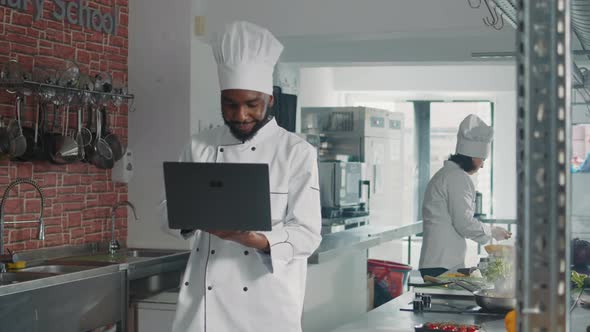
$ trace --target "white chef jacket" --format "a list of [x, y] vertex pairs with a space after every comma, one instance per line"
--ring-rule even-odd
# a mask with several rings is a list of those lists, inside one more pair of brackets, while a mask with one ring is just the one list
[[281, 128], [273, 118], [249, 141], [243, 143], [232, 136], [227, 125], [206, 131], [192, 138], [181, 157], [181, 161], [212, 162], [263, 163], [269, 164], [271, 199], [272, 232], [262, 232], [268, 239], [271, 250], [270, 254], [230, 241], [221, 239], [203, 231], [196, 231], [194, 243], [182, 282], [172, 332], [301, 332], [301, 320], [306, 281], [307, 259], [317, 248], [321, 240], [321, 215], [316, 150], [300, 137]]
[[459, 268], [463, 268], [465, 264], [466, 248], [466, 239], [471, 239], [483, 245], [491, 240], [491, 231], [489, 225], [485, 225], [474, 217], [475, 207], [475, 187], [468, 174], [459, 165], [452, 161], [445, 161], [443, 167], [431, 178], [425, 193], [422, 210], [423, 218], [423, 241], [420, 258], [419, 268], [443, 268], [453, 271]]

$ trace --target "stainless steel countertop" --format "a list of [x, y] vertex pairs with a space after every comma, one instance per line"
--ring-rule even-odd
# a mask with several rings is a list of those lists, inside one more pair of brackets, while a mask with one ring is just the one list
[[364, 250], [379, 245], [383, 243], [413, 235], [422, 232], [422, 221], [401, 226], [394, 226], [388, 227], [368, 225], [355, 228], [340, 232], [328, 234], [324, 235], [321, 243], [319, 247], [308, 259], [308, 264], [318, 264], [334, 258], [351, 250]]
[[[332, 332], [371, 332], [376, 331], [391, 332], [414, 331], [414, 326], [428, 322], [452, 322], [462, 324], [475, 324], [483, 326], [486, 332], [505, 332], [503, 316], [486, 316], [464, 314], [442, 313], [416, 313], [405, 311], [400, 311], [400, 308], [408, 308], [408, 304], [414, 299], [414, 292], [408, 292], [395, 299], [336, 329]], [[465, 303], [469, 300], [462, 300], [456, 297], [449, 297], [444, 300], [451, 305]], [[433, 302], [440, 300], [433, 297]], [[474, 303], [474, 299], [472, 297], [470, 301]]]
[[[378, 331], [383, 332], [413, 332], [416, 325], [428, 322], [453, 322], [463, 324], [476, 324], [482, 326], [485, 332], [505, 332], [504, 321], [504, 316], [496, 316], [465, 314], [443, 313], [416, 313], [405, 311], [400, 311], [400, 308], [409, 308], [409, 304], [414, 297], [414, 292], [408, 292], [395, 299], [371, 311], [332, 331], [333, 332], [374, 332]], [[571, 312], [570, 332], [585, 332], [588, 325], [590, 325], [590, 305], [583, 306], [579, 305]], [[474, 305], [474, 299], [467, 300], [468, 297], [433, 297], [433, 302], [442, 300], [451, 305], [470, 303], [465, 301], [471, 301]]]
[[[166, 250], [171, 252], [171, 254], [155, 257], [143, 257], [141, 258], [129, 257], [119, 263], [103, 266], [98, 265], [86, 270], [64, 274], [60, 274], [39, 279], [19, 282], [14, 284], [4, 285], [0, 286], [0, 296], [28, 291], [50, 286], [86, 279], [93, 278], [112, 273], [127, 270], [129, 280], [137, 279], [150, 274], [166, 271], [173, 269], [184, 269], [189, 256], [190, 251], [178, 250]], [[94, 245], [88, 244], [88, 245], [47, 248], [21, 253], [19, 255], [19, 259], [26, 260], [28, 267], [64, 257], [97, 254], [107, 254], [102, 248], [98, 248]], [[121, 251], [125, 251], [124, 247]]]

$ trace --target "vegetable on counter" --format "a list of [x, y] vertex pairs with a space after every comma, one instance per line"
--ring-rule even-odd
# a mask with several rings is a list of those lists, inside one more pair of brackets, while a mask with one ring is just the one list
[[515, 310], [511, 310], [511, 311], [507, 313], [504, 320], [505, 326], [507, 332], [515, 332], [517, 331], [516, 324], [516, 312]]
[[590, 279], [588, 275], [579, 273], [575, 271], [571, 271], [571, 281], [575, 286], [575, 288], [581, 289], [590, 286]]
[[480, 332], [480, 327], [476, 325], [472, 325], [458, 324], [450, 322], [428, 322], [421, 325], [415, 327], [415, 332], [449, 331], [454, 332]]

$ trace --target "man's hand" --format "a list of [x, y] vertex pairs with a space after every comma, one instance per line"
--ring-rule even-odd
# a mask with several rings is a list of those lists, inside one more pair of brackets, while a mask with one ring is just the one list
[[270, 246], [267, 238], [263, 235], [259, 233], [248, 231], [208, 231], [209, 233], [218, 237], [222, 239], [236, 242], [241, 244], [245, 246], [261, 250], [266, 252], [270, 252]]
[[491, 229], [492, 236], [495, 240], [499, 241], [508, 239], [511, 237], [512, 233], [503, 228], [495, 226]]

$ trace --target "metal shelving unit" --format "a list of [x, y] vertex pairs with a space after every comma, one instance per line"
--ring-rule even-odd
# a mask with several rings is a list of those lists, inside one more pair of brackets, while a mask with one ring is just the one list
[[569, 214], [570, 198], [567, 191], [567, 186], [570, 180], [568, 146], [570, 138], [570, 101], [572, 69], [570, 54], [570, 0], [519, 0], [517, 4], [517, 86], [518, 92], [517, 137], [518, 217], [519, 225], [517, 258], [519, 267], [517, 274], [518, 321], [519, 331], [545, 331], [549, 332], [568, 331], [569, 323], [569, 268], [567, 262], [569, 251]]

